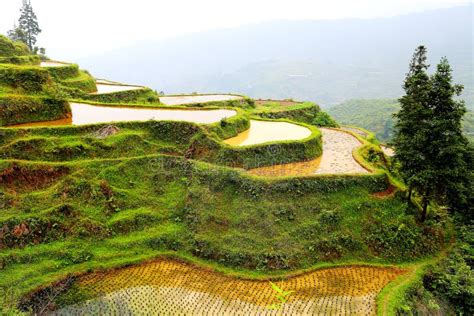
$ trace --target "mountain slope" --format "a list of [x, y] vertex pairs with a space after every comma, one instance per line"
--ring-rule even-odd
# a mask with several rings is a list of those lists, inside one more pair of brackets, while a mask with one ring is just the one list
[[254, 97], [270, 97], [304, 99], [317, 102], [323, 105], [333, 105], [352, 98], [397, 98], [401, 92], [401, 83], [408, 68], [409, 59], [417, 45], [424, 44], [429, 48], [429, 61], [433, 64], [446, 55], [454, 68], [455, 80], [466, 86], [466, 98], [472, 103], [474, 93], [472, 73], [472, 6], [463, 6], [389, 18], [365, 20], [355, 19], [323, 21], [277, 21], [193, 34], [163, 41], [143, 43], [81, 60], [82, 64], [98, 75], [136, 82], [170, 93], [199, 91], [204, 92], [221, 92], [238, 91]]

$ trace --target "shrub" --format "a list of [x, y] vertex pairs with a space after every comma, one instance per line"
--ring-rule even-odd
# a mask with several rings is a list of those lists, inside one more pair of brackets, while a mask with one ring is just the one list
[[326, 112], [320, 111], [315, 116], [312, 122], [312, 124], [317, 126], [320, 127], [339, 127], [339, 126], [333, 118], [328, 114]]

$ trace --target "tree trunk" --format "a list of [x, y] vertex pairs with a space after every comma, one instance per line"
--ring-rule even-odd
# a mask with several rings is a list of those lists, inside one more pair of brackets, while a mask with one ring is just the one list
[[421, 222], [424, 222], [426, 219], [428, 203], [429, 202], [427, 198], [425, 197], [423, 197], [422, 202], [422, 209]]

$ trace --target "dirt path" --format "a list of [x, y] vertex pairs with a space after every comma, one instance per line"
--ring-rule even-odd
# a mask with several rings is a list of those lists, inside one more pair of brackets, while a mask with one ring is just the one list
[[354, 158], [352, 154], [353, 150], [362, 144], [353, 136], [345, 132], [331, 129], [321, 128], [323, 139], [323, 153], [319, 167], [314, 174], [339, 174], [362, 173], [368, 173], [368, 171], [361, 166]]
[[323, 147], [323, 152], [322, 156], [312, 160], [300, 162], [256, 168], [249, 170], [249, 173], [256, 175], [272, 177], [287, 176], [295, 176], [319, 174], [340, 174], [369, 173], [353, 157], [352, 153], [354, 149], [362, 145], [355, 137], [343, 131], [324, 128], [320, 128], [322, 133]]
[[352, 266], [317, 270], [313, 272], [290, 278], [282, 283], [277, 282], [280, 287], [294, 292], [279, 311], [267, 308], [276, 302], [275, 293], [267, 281], [245, 280], [230, 277], [183, 263], [165, 259], [152, 262], [104, 273], [93, 273], [80, 278], [70, 294], [74, 296], [76, 291], [99, 297], [58, 311], [55, 315], [87, 315], [99, 313], [116, 314], [146, 314], [215, 315], [275, 315], [279, 314], [288, 315], [302, 314], [309, 315], [374, 315], [376, 311], [376, 296], [386, 284], [405, 272], [395, 268], [387, 268]]

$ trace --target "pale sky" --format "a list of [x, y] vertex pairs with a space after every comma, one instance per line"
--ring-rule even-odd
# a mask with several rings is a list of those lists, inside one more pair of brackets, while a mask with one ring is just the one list
[[[472, 0], [283, 0], [171, 0], [165, 1], [137, 0], [30, 0], [38, 17], [39, 23], [43, 31], [40, 35], [38, 45], [46, 47], [48, 56], [56, 59], [72, 61], [77, 58], [104, 53], [115, 48], [127, 46], [140, 41], [173, 37], [189, 33], [274, 20], [364, 18], [382, 17], [466, 4], [472, 4]], [[5, 34], [18, 19], [22, 0], [0, 0], [0, 33]]]

